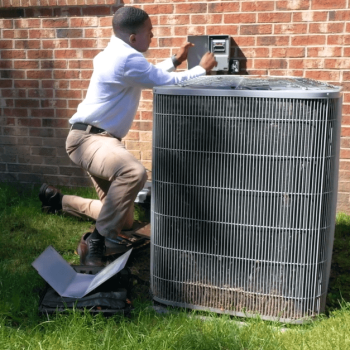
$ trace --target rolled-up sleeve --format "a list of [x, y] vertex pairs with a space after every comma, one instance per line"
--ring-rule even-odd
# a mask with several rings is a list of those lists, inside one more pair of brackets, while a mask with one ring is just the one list
[[136, 85], [140, 86], [144, 88], [153, 88], [154, 86], [169, 85], [176, 84], [180, 82], [200, 76], [205, 75], [206, 73], [205, 69], [200, 66], [197, 66], [189, 70], [181, 72], [169, 72], [162, 68], [164, 67], [155, 66], [151, 64], [141, 55], [136, 54], [129, 57], [125, 65], [124, 72], [124, 78], [128, 81], [130, 85]]

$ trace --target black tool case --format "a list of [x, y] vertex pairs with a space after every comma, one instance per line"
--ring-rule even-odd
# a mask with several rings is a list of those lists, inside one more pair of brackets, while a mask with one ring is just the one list
[[[80, 310], [88, 309], [90, 313], [95, 314], [102, 313], [106, 316], [116, 314], [116, 313], [127, 314], [131, 311], [131, 306], [127, 300], [130, 283], [131, 274], [128, 268], [125, 268], [109, 279], [89, 294], [79, 299], [73, 298], [61, 297], [50, 285], [46, 284], [45, 288], [42, 293], [39, 304], [39, 313], [44, 314], [50, 314], [58, 312], [63, 312], [73, 308]], [[79, 273], [95, 275], [101, 271], [104, 267], [90, 266], [76, 266], [72, 265], [75, 271]]]

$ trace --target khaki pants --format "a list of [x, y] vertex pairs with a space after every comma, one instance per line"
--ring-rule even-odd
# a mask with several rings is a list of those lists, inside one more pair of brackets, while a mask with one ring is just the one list
[[123, 228], [130, 227], [133, 221], [133, 203], [138, 193], [143, 187], [147, 179], [146, 171], [142, 164], [127, 151], [121, 141], [105, 133], [99, 134], [91, 134], [85, 131], [77, 130], [71, 130], [67, 138], [66, 145], [66, 149], [69, 156], [72, 161], [86, 170], [91, 178], [100, 200], [87, 199], [76, 196], [64, 195], [62, 201], [62, 207], [63, 211], [79, 217], [88, 217], [96, 220], [96, 228], [101, 235], [107, 238], [114, 239], [120, 233]]

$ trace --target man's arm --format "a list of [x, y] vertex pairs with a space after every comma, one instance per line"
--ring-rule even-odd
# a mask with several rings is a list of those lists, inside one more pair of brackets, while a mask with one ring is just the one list
[[125, 65], [124, 76], [130, 85], [138, 85], [144, 88], [153, 88], [154, 86], [169, 85], [175, 84], [200, 76], [204, 75], [212, 69], [217, 63], [213, 54], [208, 51], [202, 58], [198, 66], [182, 72], [169, 72], [151, 64], [140, 54], [131, 55], [128, 59]]

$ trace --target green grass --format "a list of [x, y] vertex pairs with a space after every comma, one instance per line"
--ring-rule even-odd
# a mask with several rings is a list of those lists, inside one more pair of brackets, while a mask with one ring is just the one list
[[[117, 316], [106, 318], [73, 310], [65, 314], [59, 314], [48, 317], [38, 315], [39, 290], [45, 283], [31, 266], [32, 262], [48, 245], [52, 245], [70, 263], [79, 264], [79, 259], [75, 252], [76, 245], [82, 234], [90, 229], [92, 223], [87, 221], [79, 221], [74, 218], [42, 214], [37, 196], [38, 189], [22, 191], [4, 184], [0, 185], [0, 349], [151, 349], [323, 349], [350, 349], [350, 282], [348, 277], [350, 269], [349, 249], [350, 239], [350, 216], [338, 214], [334, 248], [332, 271], [327, 305], [327, 314], [320, 317], [311, 324], [297, 326], [268, 322], [257, 319], [240, 319], [223, 315], [213, 315], [208, 313], [179, 310], [165, 314], [158, 314], [151, 309], [149, 303], [135, 301], [135, 309], [130, 317]], [[95, 193], [90, 189], [78, 189], [64, 192], [90, 197]], [[140, 218], [144, 213], [141, 208], [136, 215]], [[241, 321], [245, 322], [244, 326], [239, 325]], [[282, 332], [282, 327], [288, 330]]]

